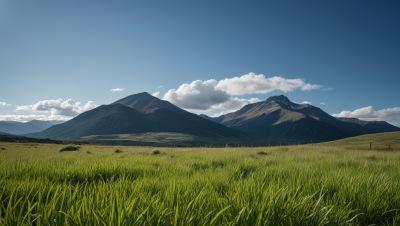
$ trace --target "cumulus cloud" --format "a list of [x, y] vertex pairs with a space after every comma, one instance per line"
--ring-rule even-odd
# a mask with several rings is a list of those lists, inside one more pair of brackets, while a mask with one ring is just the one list
[[86, 104], [82, 105], [81, 102], [77, 102], [71, 99], [65, 100], [59, 99], [57, 100], [48, 100], [40, 101], [36, 104], [23, 106], [18, 106], [15, 111], [21, 111], [21, 110], [37, 112], [47, 113], [51, 113], [51, 116], [49, 116], [49, 119], [54, 120], [67, 120], [79, 114], [97, 107], [98, 105], [94, 104], [93, 101], [88, 101]]
[[342, 112], [338, 114], [334, 114], [331, 116], [338, 117], [343, 117], [358, 118], [362, 120], [370, 121], [374, 120], [379, 121], [384, 121], [395, 118], [400, 118], [400, 107], [390, 108], [375, 111], [372, 106], [368, 106], [368, 107], [361, 108], [354, 111], [342, 111]]
[[158, 88], [162, 88], [163, 86], [164, 85], [160, 85], [159, 87], [158, 85]]
[[216, 89], [217, 81], [215, 80], [210, 80], [204, 81], [196, 80], [189, 84], [184, 84], [180, 86], [177, 90], [173, 89], [169, 90], [164, 96], [163, 99], [168, 101], [178, 106], [188, 110], [193, 110], [208, 111], [216, 109], [232, 110], [236, 110], [250, 103], [259, 102], [260, 100], [256, 98], [246, 99], [241, 99], [236, 97], [232, 97], [224, 91]]
[[157, 97], [158, 98], [160, 94], [159, 90], [158, 92], [153, 93], [152, 96]]
[[114, 88], [116, 89], [112, 89], [109, 91], [114, 92], [120, 92], [124, 91], [125, 88]]
[[243, 99], [233, 96], [238, 96], [248, 94], [263, 94], [277, 90], [289, 92], [299, 89], [299, 90], [308, 91], [321, 88], [322, 86], [320, 85], [305, 83], [303, 79], [287, 79], [280, 77], [276, 77], [267, 78], [261, 74], [250, 73], [240, 77], [228, 78], [218, 81], [213, 79], [205, 81], [197, 80], [190, 83], [183, 84], [177, 89], [171, 89], [164, 95], [163, 99], [168, 101], [178, 106], [187, 110], [204, 112], [218, 109], [226, 111], [234, 111], [239, 109], [248, 104], [261, 101], [257, 98]]
[[280, 77], [274, 76], [276, 77], [267, 78], [262, 74], [257, 75], [251, 72], [251, 73], [241, 76], [242, 77], [227, 78], [218, 82], [216, 89], [224, 91], [228, 94], [233, 95], [256, 94], [263, 94], [279, 90], [286, 92], [290, 92], [296, 89], [300, 89], [304, 91], [308, 91], [321, 88], [323, 86], [319, 85], [306, 83], [305, 84], [304, 79], [287, 79]]
[[326, 105], [326, 104], [321, 102], [320, 104], [322, 105]]
[[305, 101], [304, 101], [300, 104], [306, 104], [311, 105], [311, 102]]
[[168, 101], [178, 106], [186, 109], [199, 110], [210, 110], [214, 106], [228, 101], [232, 97], [225, 92], [216, 89], [217, 81], [215, 80], [211, 80], [203, 81], [197, 80], [189, 84], [182, 84], [177, 90], [173, 89], [169, 90], [164, 96], [163, 99]]
[[0, 106], [11, 106], [11, 104], [7, 104], [6, 102], [0, 102]]

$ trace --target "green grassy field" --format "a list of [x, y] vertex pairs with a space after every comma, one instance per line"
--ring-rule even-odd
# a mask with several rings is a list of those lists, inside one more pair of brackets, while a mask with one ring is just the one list
[[[318, 146], [331, 146], [338, 147], [351, 150], [355, 149], [360, 150], [369, 150], [371, 142], [371, 150], [400, 150], [400, 132], [388, 132], [386, 133], [369, 134], [353, 137], [343, 139], [334, 141], [316, 144]], [[390, 143], [390, 149], [388, 148]]]
[[[32, 220], [37, 225], [252, 225], [400, 225], [400, 152], [353, 150], [348, 150], [337, 147], [321, 146], [260, 147], [256, 148], [157, 148], [162, 153], [155, 155], [151, 154], [152, 147], [108, 146], [82, 145], [79, 151], [58, 152], [67, 145], [47, 144], [34, 144], [0, 143], [0, 225], [31, 225]], [[114, 153], [117, 149], [123, 152]]]

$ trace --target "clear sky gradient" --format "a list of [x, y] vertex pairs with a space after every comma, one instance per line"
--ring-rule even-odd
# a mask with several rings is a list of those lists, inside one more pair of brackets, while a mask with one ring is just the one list
[[[352, 116], [384, 120], [400, 126], [400, 1], [72, 1], [44, 1], [0, 0], [0, 115], [9, 115], [0, 120], [10, 119], [11, 115], [56, 115], [70, 117], [94, 106], [111, 103], [125, 96], [141, 92], [157, 93], [161, 99], [169, 90], [174, 89], [180, 95], [185, 95], [191, 90], [177, 90], [181, 85], [200, 80], [203, 87], [205, 81], [213, 79], [216, 83], [206, 87], [211, 88], [220, 81], [249, 74], [264, 75], [266, 80], [275, 76], [285, 79], [301, 79], [307, 84], [319, 85], [318, 89], [302, 90], [300, 86], [286, 92], [279, 87], [257, 92], [237, 95], [224, 91], [225, 95], [245, 101], [255, 98], [265, 101], [269, 96], [283, 94], [296, 103], [307, 101], [331, 114], [338, 114], [344, 111], [353, 112]], [[198, 113], [203, 112], [209, 115], [232, 111], [235, 107], [223, 107], [226, 99], [215, 105], [212, 99], [208, 109], [186, 109]], [[203, 101], [208, 102], [207, 89], [199, 93]], [[63, 109], [74, 105], [69, 113]], [[124, 88], [119, 92], [110, 92], [117, 88]], [[78, 108], [75, 102], [81, 102]]]

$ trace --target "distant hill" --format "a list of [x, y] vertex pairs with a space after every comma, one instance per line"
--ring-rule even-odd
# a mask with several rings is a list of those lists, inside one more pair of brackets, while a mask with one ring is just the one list
[[399, 131], [400, 129], [400, 128], [392, 125], [386, 122], [382, 121], [368, 121], [360, 120], [356, 118], [349, 118], [341, 117], [337, 117], [337, 119], [338, 119], [345, 122], [349, 122], [363, 126], [364, 128], [368, 128], [369, 130], [373, 130], [376, 132], [390, 132]]
[[353, 137], [317, 144], [323, 146], [333, 146], [348, 149], [358, 149], [369, 150], [371, 142], [371, 150], [389, 150], [389, 143], [390, 145], [390, 150], [400, 150], [400, 132], [398, 131], [396, 132], [389, 132], [369, 134]]
[[22, 134], [27, 133], [29, 132], [20, 126], [20, 125], [8, 122], [0, 121], [0, 130], [7, 133], [14, 134]]
[[0, 131], [0, 135], [11, 135], [13, 134], [5, 133]]
[[[46, 129], [50, 127], [54, 124], [49, 121], [33, 120], [26, 123], [29, 124], [30, 124], [35, 126], [41, 130], [41, 131]], [[33, 131], [36, 132], [40, 132], [38, 131]]]
[[26, 123], [14, 121], [1, 121], [0, 124], [0, 130], [11, 134], [19, 134], [17, 135], [32, 133], [40, 132], [52, 126], [53, 125], [58, 124], [63, 122], [65, 121], [51, 121], [31, 120], [33, 121], [26, 122]]
[[217, 138], [221, 142], [226, 139], [230, 141], [234, 140], [238, 143], [262, 142], [259, 138], [250, 135], [235, 129], [229, 128], [201, 117], [195, 114], [185, 111], [166, 101], [161, 100], [147, 93], [140, 93], [126, 97], [109, 105], [104, 105], [83, 113], [72, 119], [64, 123], [53, 126], [37, 134], [33, 134], [33, 137], [69, 140], [83, 139], [83, 137], [94, 135], [136, 134], [140, 133], [157, 132], [170, 132], [174, 133], [187, 134], [198, 137]]
[[367, 123], [363, 125], [350, 120], [338, 119], [326, 113], [319, 108], [308, 104], [297, 104], [290, 101], [287, 97], [281, 95], [270, 97], [265, 101], [247, 105], [238, 111], [214, 118], [202, 115], [202, 117], [222, 124], [228, 127], [237, 129], [250, 134], [271, 140], [287, 142], [300, 142], [304, 143], [313, 142], [321, 142], [335, 140], [358, 135], [372, 133], [394, 131], [400, 131], [400, 128], [392, 126], [384, 122]]

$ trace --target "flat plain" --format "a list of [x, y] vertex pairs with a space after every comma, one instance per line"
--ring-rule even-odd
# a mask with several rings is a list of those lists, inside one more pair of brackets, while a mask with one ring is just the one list
[[84, 145], [73, 145], [81, 148], [77, 151], [58, 152], [68, 144], [11, 143], [1, 142], [0, 147], [0, 225], [253, 225], [400, 225], [400, 153], [396, 149], [391, 151], [367, 150], [358, 150], [357, 146], [348, 147], [321, 145], [312, 145], [264, 147], [186, 148], [157, 148], [160, 154], [154, 154], [152, 147]]

